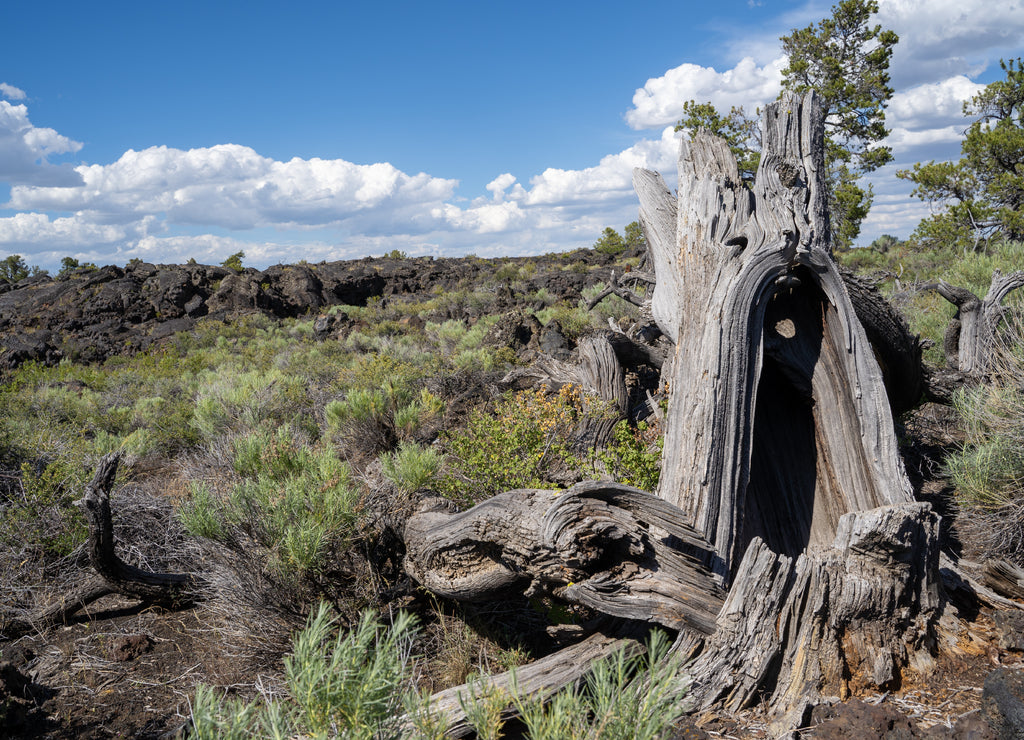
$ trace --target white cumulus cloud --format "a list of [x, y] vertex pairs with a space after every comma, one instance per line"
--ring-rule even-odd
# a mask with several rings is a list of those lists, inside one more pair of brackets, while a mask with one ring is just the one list
[[995, 2], [988, 0], [880, 0], [876, 22], [899, 33], [900, 41], [894, 51], [891, 67], [893, 78], [900, 87], [926, 82], [935, 82], [957, 75], [975, 76], [1001, 57], [1019, 56], [1024, 34], [1024, 4], [1018, 0]]
[[584, 202], [595, 204], [612, 199], [634, 198], [632, 186], [632, 171], [636, 167], [665, 172], [670, 169], [674, 172], [679, 150], [679, 142], [672, 126], [666, 126], [658, 139], [645, 139], [619, 153], [607, 155], [595, 166], [578, 170], [550, 168], [530, 180], [531, 188], [518, 194], [524, 203], [530, 205], [561, 205]]
[[16, 184], [47, 186], [59, 188], [81, 184], [82, 177], [67, 165], [57, 165], [47, 161], [49, 156], [76, 152], [81, 149], [82, 144], [61, 135], [51, 128], [40, 128], [33, 126], [29, 119], [26, 105], [15, 105], [0, 99], [0, 181]]
[[9, 100], [23, 100], [27, 97], [24, 91], [7, 83], [0, 83], [0, 95], [1, 95]]
[[911, 130], [940, 129], [948, 126], [963, 124], [966, 120], [962, 111], [963, 103], [980, 92], [985, 86], [974, 82], [964, 76], [958, 75], [938, 82], [923, 84], [895, 93], [889, 104], [886, 114], [887, 124], [891, 126]]
[[720, 109], [727, 111], [733, 106], [744, 106], [749, 114], [753, 114], [755, 108], [776, 98], [781, 88], [781, 72], [786, 64], [785, 57], [780, 57], [763, 66], [758, 66], [752, 57], [745, 57], [732, 69], [720, 73], [713, 68], [687, 63], [669, 70], [660, 77], [649, 79], [644, 86], [636, 91], [633, 98], [633, 108], [626, 113], [626, 122], [635, 129], [658, 128], [677, 122], [682, 115], [682, 106], [687, 101], [710, 102]]
[[10, 208], [94, 212], [98, 218], [114, 221], [136, 218], [146, 214], [162, 214], [170, 223], [207, 225], [233, 229], [246, 229], [266, 226], [305, 227], [336, 223], [359, 213], [374, 210], [386, 213], [411, 204], [435, 204], [451, 196], [456, 182], [422, 174], [408, 175], [387, 163], [360, 165], [342, 160], [298, 159], [283, 162], [264, 157], [248, 147], [227, 144], [185, 151], [164, 146], [138, 151], [129, 150], [112, 164], [81, 166], [76, 169], [85, 186], [72, 189], [19, 186], [11, 189]]
[[516, 182], [517, 178], [509, 173], [503, 173], [486, 185], [485, 188], [492, 193], [494, 201], [500, 201], [504, 196], [505, 191]]

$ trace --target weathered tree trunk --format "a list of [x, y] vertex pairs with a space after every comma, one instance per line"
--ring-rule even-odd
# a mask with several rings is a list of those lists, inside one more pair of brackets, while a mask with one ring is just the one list
[[996, 342], [996, 331], [1007, 309], [1002, 304], [1010, 292], [1024, 286], [1024, 269], [1004, 276], [996, 270], [985, 298], [981, 299], [969, 290], [941, 281], [934, 287], [940, 295], [956, 307], [957, 311], [946, 332], [944, 339], [944, 351], [948, 366], [966, 375], [982, 375], [989, 371]]
[[753, 190], [745, 187], [726, 143], [703, 133], [682, 145], [677, 208], [658, 174], [639, 170], [634, 179], [641, 202], [641, 217], [658, 276], [652, 309], [662, 331], [675, 339], [676, 347], [659, 495], [684, 511], [688, 521], [712, 542], [717, 558], [711, 565], [727, 583], [747, 545], [758, 536], [775, 552], [795, 557], [807, 549], [827, 547], [835, 536], [841, 515], [911, 501], [911, 491], [900, 461], [882, 376], [831, 253], [824, 190], [822, 109], [813, 95], [769, 106], [764, 115], [764, 151]]
[[102, 459], [90, 483], [86, 486], [83, 498], [76, 502], [81, 507], [89, 525], [88, 553], [91, 565], [111, 591], [146, 602], [171, 606], [180, 606], [190, 603], [193, 597], [192, 590], [196, 583], [194, 576], [188, 574], [156, 573], [138, 568], [122, 561], [115, 551], [115, 543], [109, 499], [109, 494], [114, 482], [119, 462], [118, 454], [109, 454]]
[[31, 629], [40, 629], [67, 621], [76, 614], [104, 596], [115, 594], [147, 603], [177, 608], [192, 604], [200, 579], [190, 574], [160, 573], [144, 570], [126, 563], [116, 554], [109, 494], [114, 482], [119, 462], [119, 454], [113, 453], [102, 458], [91, 481], [86, 486], [82, 498], [74, 503], [82, 508], [89, 527], [89, 538], [86, 545], [90, 562], [98, 577], [89, 579], [73, 593], [68, 594], [57, 603], [4, 626], [4, 631], [19, 635]]
[[940, 612], [938, 518], [925, 503], [917, 503], [883, 507], [842, 516], [832, 547], [804, 553], [795, 558], [774, 551], [758, 538], [747, 549], [713, 635], [686, 673], [692, 680], [688, 697], [700, 710], [719, 703], [734, 711], [764, 700], [773, 709], [780, 732], [803, 724], [805, 711], [821, 693], [846, 698], [856, 689], [891, 690], [900, 686], [904, 665], [923, 675], [932, 665], [930, 632]]
[[[933, 625], [941, 605], [937, 518], [926, 504], [915, 503], [900, 459], [882, 371], [831, 253], [824, 190], [823, 112], [817, 98], [788, 96], [765, 111], [761, 163], [753, 191], [743, 184], [726, 142], [701, 133], [681, 146], [678, 198], [670, 193], [659, 175], [638, 169], [634, 178], [656, 281], [650, 306], [660, 328], [675, 344], [660, 486], [657, 499], [614, 484], [584, 484], [566, 492], [512, 491], [462, 514], [423, 511], [408, 520], [408, 572], [427, 587], [455, 598], [477, 598], [503, 588], [533, 588], [619, 616], [659, 623], [681, 630], [680, 648], [693, 657], [684, 682], [696, 707], [720, 704], [736, 709], [761, 700], [791, 727], [822, 692], [845, 695], [858, 688], [898, 686], [905, 667], [926, 669], [934, 643]], [[712, 625], [707, 621], [725, 590], [728, 594]], [[917, 394], [911, 377], [903, 398]]]
[[725, 596], [712, 574], [699, 563], [710, 544], [678, 518], [678, 510], [649, 493], [627, 486], [591, 480], [566, 490], [520, 489], [500, 494], [462, 513], [454, 513], [442, 499], [428, 499], [405, 526], [406, 568], [410, 575], [436, 594], [465, 601], [487, 600], [511, 592], [552, 595], [611, 615], [710, 634]]

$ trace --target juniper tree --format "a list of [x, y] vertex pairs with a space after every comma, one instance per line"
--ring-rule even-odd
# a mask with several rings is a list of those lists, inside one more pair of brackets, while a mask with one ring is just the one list
[[1019, 59], [1001, 62], [1006, 78], [992, 83], [964, 104], [964, 115], [975, 117], [962, 142], [962, 158], [956, 162], [916, 163], [912, 169], [899, 171], [898, 176], [916, 184], [913, 194], [932, 205], [935, 214], [920, 223], [914, 236], [927, 247], [946, 246], [967, 250], [982, 250], [992, 239], [1024, 240], [1024, 66]]

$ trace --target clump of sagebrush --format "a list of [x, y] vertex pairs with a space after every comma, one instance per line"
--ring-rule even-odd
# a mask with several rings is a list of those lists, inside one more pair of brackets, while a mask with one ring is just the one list
[[[400, 611], [390, 626], [382, 625], [366, 613], [350, 632], [336, 631], [337, 622], [328, 607], [321, 605], [294, 639], [293, 652], [284, 662], [286, 697], [252, 701], [222, 698], [212, 687], [198, 686], [192, 706], [193, 734], [200, 739], [323, 737], [439, 740], [447, 735], [446, 717], [430, 710], [429, 695], [416, 688], [417, 661], [411, 653], [417, 632], [414, 617]], [[614, 738], [624, 740], [655, 740], [682, 714], [681, 701], [685, 688], [679, 677], [680, 660], [670, 654], [670, 640], [661, 632], [654, 633], [644, 654], [630, 657], [624, 650], [594, 664], [582, 687], [565, 689], [544, 702], [521, 692], [513, 675], [511, 690], [494, 689], [485, 678], [471, 680], [460, 699], [469, 724], [480, 738], [501, 738], [503, 710], [512, 706], [523, 718], [530, 737], [539, 740], [570, 740], [576, 738]]]
[[390, 627], [381, 626], [367, 612], [351, 632], [336, 631], [336, 619], [327, 605], [321, 605], [294, 639], [292, 654], [283, 661], [288, 699], [251, 702], [221, 699], [211, 687], [201, 686], [197, 688], [192, 710], [194, 736], [201, 739], [303, 737], [343, 737], [361, 739], [400, 737], [407, 703], [415, 693], [411, 691], [411, 648], [415, 634], [414, 619], [408, 613], [400, 612]]
[[615, 426], [612, 440], [599, 449], [581, 443], [576, 434], [586, 420], [615, 418], [618, 414], [610, 404], [586, 393], [578, 385], [566, 384], [553, 394], [542, 390], [530, 390], [506, 394], [490, 407], [480, 406], [471, 410], [463, 427], [451, 430], [441, 436], [441, 446], [446, 455], [446, 466], [436, 480], [437, 489], [445, 496], [461, 504], [471, 504], [505, 491], [520, 488], [549, 488], [565, 483], [567, 470], [579, 480], [609, 478], [648, 490], [656, 488], [660, 471], [661, 433], [658, 424], [631, 425], [624, 419]]
[[1001, 332], [999, 345], [995, 353], [995, 368], [987, 382], [959, 392], [955, 400], [956, 408], [963, 422], [966, 439], [963, 448], [947, 457], [947, 467], [955, 487], [957, 503], [961, 511], [957, 526], [970, 533], [969, 539], [986, 556], [1005, 557], [1024, 565], [1024, 383], [1024, 319], [1018, 315]]
[[381, 459], [383, 473], [401, 492], [409, 493], [428, 486], [435, 480], [441, 468], [442, 458], [433, 448], [422, 446], [414, 442], [408, 441], [400, 443], [397, 449], [390, 453], [385, 453]]
[[237, 437], [233, 441], [233, 466], [239, 480], [225, 496], [218, 495], [201, 482], [193, 483], [191, 499], [180, 509], [180, 519], [191, 533], [238, 548], [241, 542], [251, 543], [264, 552], [267, 572], [285, 581], [302, 579], [322, 570], [329, 553], [343, 549], [349, 544], [358, 515], [359, 494], [352, 482], [348, 466], [337, 458], [329, 447], [307, 445], [286, 425], [274, 431], [258, 431]]

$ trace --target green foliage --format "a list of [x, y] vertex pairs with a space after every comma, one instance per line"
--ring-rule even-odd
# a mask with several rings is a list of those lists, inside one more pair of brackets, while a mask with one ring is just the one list
[[384, 255], [385, 258], [393, 259], [398, 260], [405, 260], [409, 258], [408, 253], [398, 249], [394, 249]]
[[228, 433], [273, 427], [283, 423], [296, 423], [306, 398], [305, 386], [302, 378], [287, 374], [277, 368], [244, 371], [235, 369], [220, 368], [201, 374], [195, 406], [193, 425], [208, 442]]
[[8, 282], [15, 283], [30, 276], [45, 273], [45, 271], [36, 266], [29, 267], [21, 255], [14, 254], [7, 257], [0, 261], [0, 278], [7, 280]]
[[884, 234], [872, 241], [868, 248], [870, 250], [883, 254], [889, 251], [889, 249], [893, 248], [899, 245], [901, 241], [899, 238], [889, 234]]
[[663, 434], [659, 425], [650, 425], [644, 420], [632, 427], [625, 419], [618, 423], [613, 431], [613, 443], [606, 449], [598, 452], [598, 458], [616, 481], [652, 492], [656, 490], [660, 477], [660, 469], [663, 439]]
[[194, 731], [198, 738], [216, 740], [223, 738], [345, 737], [355, 740], [378, 740], [401, 737], [403, 716], [407, 707], [421, 708], [410, 688], [410, 651], [415, 632], [414, 618], [406, 612], [399, 612], [391, 626], [386, 628], [377, 623], [368, 612], [351, 632], [332, 635], [338, 625], [329, 608], [322, 604], [294, 639], [292, 655], [285, 659], [285, 677], [289, 699], [248, 703], [236, 700], [219, 702], [213, 690], [204, 686], [198, 686], [192, 712]]
[[442, 459], [432, 447], [424, 447], [413, 442], [402, 442], [394, 452], [385, 454], [382, 458], [382, 465], [385, 476], [394, 483], [400, 491], [408, 493], [426, 487], [436, 479], [441, 468]]
[[977, 117], [968, 129], [961, 147], [962, 157], [958, 162], [916, 163], [912, 169], [899, 171], [897, 176], [915, 183], [914, 195], [930, 203], [938, 212], [920, 223], [914, 237], [929, 248], [951, 248], [964, 251], [981, 251], [997, 240], [1024, 240], [1024, 69], [1019, 58], [1001, 64], [1007, 78], [992, 83], [964, 105], [964, 114]]
[[[883, 293], [900, 293], [898, 307], [913, 331], [933, 344], [925, 352], [925, 360], [933, 365], [943, 365], [945, 361], [942, 351], [943, 336], [956, 309], [933, 291], [906, 291], [907, 287], [923, 283], [934, 283], [941, 279], [951, 284], [967, 288], [982, 297], [989, 288], [993, 271], [999, 269], [1004, 275], [1017, 270], [1024, 262], [1024, 242], [999, 242], [991, 244], [986, 253], [971, 252], [954, 259], [948, 250], [923, 249], [918, 242], [911, 240], [894, 243], [885, 253], [870, 249], [853, 249], [839, 254], [839, 260], [853, 270], [871, 272], [880, 279]], [[1023, 305], [1024, 296], [1018, 291], [1010, 294], [1005, 303], [1012, 307]]]
[[226, 258], [221, 264], [222, 266], [233, 270], [236, 272], [240, 272], [244, 269], [243, 262], [245, 255], [245, 251], [239, 251]]
[[583, 416], [599, 416], [610, 411], [602, 403], [583, 394], [577, 386], [565, 385], [555, 394], [548, 395], [543, 391], [526, 391], [504, 396], [491, 411], [479, 407], [471, 411], [465, 428], [449, 431], [442, 440], [448, 460], [447, 471], [438, 482], [438, 488], [447, 496], [461, 502], [475, 502], [511, 489], [553, 487], [545, 478], [545, 471], [557, 461], [580, 471], [593, 464], [576, 449], [573, 433]]
[[638, 221], [634, 221], [626, 225], [624, 232], [624, 238], [626, 243], [627, 251], [634, 251], [641, 252], [645, 250], [647, 246], [646, 239], [643, 233], [642, 227]]
[[425, 389], [415, 392], [412, 381], [399, 372], [394, 375], [385, 375], [376, 387], [352, 387], [342, 400], [330, 400], [323, 409], [329, 435], [357, 452], [372, 453], [389, 449], [400, 439], [409, 440], [439, 419], [444, 407], [443, 401]]
[[330, 551], [343, 549], [352, 533], [351, 528], [357, 518], [358, 495], [351, 482], [349, 468], [328, 450], [312, 448], [297, 441], [289, 427], [284, 426], [272, 432], [264, 431], [237, 437], [234, 441], [233, 467], [241, 479], [224, 499], [218, 500], [203, 486], [193, 486], [191, 500], [182, 507], [180, 518], [190, 533], [230, 543], [243, 535], [264, 548], [268, 557], [268, 568], [283, 579], [298, 579], [321, 570]]
[[594, 243], [593, 248], [600, 253], [612, 255], [618, 255], [626, 250], [626, 245], [625, 241], [619, 233], [610, 227], [606, 227], [603, 232], [602, 236]]
[[223, 541], [227, 539], [228, 532], [222, 519], [219, 501], [215, 495], [210, 490], [208, 486], [201, 482], [191, 482], [190, 487], [190, 497], [186, 503], [179, 508], [178, 515], [179, 519], [187, 531], [196, 536], [212, 540]]
[[76, 259], [66, 255], [61, 261], [61, 268], [57, 275], [59, 277], [79, 269], [95, 270], [98, 267], [92, 262], [81, 263]]
[[[294, 639], [292, 655], [285, 659], [286, 698], [252, 702], [219, 698], [213, 689], [199, 685], [191, 708], [195, 737], [205, 740], [228, 738], [344, 737], [359, 740], [397, 740], [403, 738], [442, 740], [446, 731], [443, 716], [430, 711], [429, 695], [414, 688], [415, 665], [410, 656], [416, 632], [413, 616], [400, 611], [390, 626], [382, 626], [366, 613], [352, 631], [331, 636], [338, 625], [327, 607], [322, 604]], [[670, 654], [671, 640], [659, 630], [652, 634], [644, 654], [631, 657], [623, 650], [595, 664], [582, 687], [565, 689], [544, 701], [522, 695], [514, 676], [510, 692], [496, 689], [484, 680], [471, 680], [460, 700], [478, 737], [494, 739], [502, 737], [502, 710], [511, 705], [521, 714], [532, 740], [569, 740], [611, 738], [618, 740], [656, 740], [678, 719], [685, 688], [679, 675], [681, 660]]]
[[670, 655], [671, 641], [664, 632], [657, 631], [652, 634], [645, 654], [630, 658], [625, 651], [619, 651], [609, 658], [595, 663], [582, 688], [562, 690], [549, 702], [524, 700], [517, 689], [513, 690], [514, 703], [527, 728], [527, 736], [534, 740], [563, 740], [570, 738], [633, 740], [655, 740], [664, 736], [667, 728], [681, 716], [680, 700], [685, 691], [678, 674], [681, 666], [680, 658]]
[[948, 457], [946, 463], [956, 491], [956, 499], [965, 527], [973, 527], [972, 539], [985, 556], [1008, 558], [1024, 565], [1024, 392], [1019, 383], [1024, 374], [1024, 326], [1019, 317], [1002, 334], [991, 382], [960, 391], [955, 398], [955, 406], [963, 422], [966, 440], [962, 448]]
[[732, 107], [727, 115], [721, 115], [710, 102], [701, 103], [691, 100], [684, 103], [683, 116], [676, 124], [675, 131], [685, 131], [690, 138], [698, 131], [704, 131], [712, 135], [725, 139], [737, 160], [740, 174], [744, 182], [748, 184], [752, 183], [760, 161], [761, 140], [758, 119], [761, 113], [760, 109], [756, 110], [754, 117], [748, 117], [742, 107]]
[[638, 251], [646, 248], [646, 241], [639, 223], [635, 221], [625, 226], [624, 237], [611, 227], [605, 227], [601, 237], [593, 244], [593, 249], [600, 253], [616, 256], [628, 251]]

